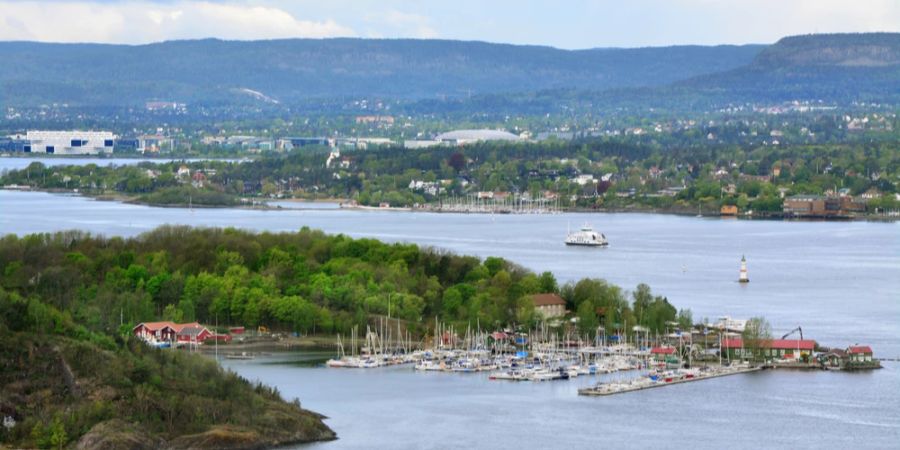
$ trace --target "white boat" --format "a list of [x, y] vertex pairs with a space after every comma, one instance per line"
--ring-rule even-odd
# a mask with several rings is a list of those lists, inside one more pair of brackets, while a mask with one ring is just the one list
[[604, 234], [594, 231], [590, 225], [585, 224], [577, 231], [568, 233], [565, 242], [566, 245], [585, 246], [605, 246], [609, 244]]

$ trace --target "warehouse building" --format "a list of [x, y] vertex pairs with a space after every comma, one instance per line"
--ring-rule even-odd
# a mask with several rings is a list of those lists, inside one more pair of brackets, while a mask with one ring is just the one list
[[65, 155], [112, 153], [116, 137], [113, 133], [104, 131], [27, 131], [25, 135], [15, 135], [11, 139], [24, 141], [23, 148], [24, 153], [41, 153]]

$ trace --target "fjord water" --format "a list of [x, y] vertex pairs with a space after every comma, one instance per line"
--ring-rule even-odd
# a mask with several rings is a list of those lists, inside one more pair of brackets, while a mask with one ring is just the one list
[[[471, 215], [338, 210], [325, 208], [275, 210], [155, 208], [37, 192], [0, 191], [0, 232], [20, 234], [80, 229], [98, 234], [132, 236], [165, 224], [246, 228], [251, 230], [294, 231], [305, 225], [332, 233], [414, 243], [476, 256], [501, 256], [535, 271], [551, 271], [562, 281], [597, 276], [630, 289], [644, 281], [678, 307], [692, 309], [696, 318], [766, 316], [778, 336], [800, 325], [805, 336], [831, 347], [858, 343], [873, 345], [877, 357], [900, 357], [900, 224], [865, 222], [793, 222], [730, 220], [643, 214]], [[341, 439], [325, 446], [361, 448], [382, 447], [443, 448], [470, 445], [505, 448], [620, 445], [638, 447], [673, 444], [705, 448], [740, 447], [894, 447], [900, 438], [900, 365], [888, 362], [883, 370], [870, 373], [769, 372], [737, 376], [605, 398], [578, 398], [576, 389], [590, 378], [568, 383], [507, 384], [488, 381], [484, 375], [416, 374], [409, 367], [358, 371], [300, 367], [289, 362], [314, 356], [292, 353], [261, 360], [223, 362], [245, 376], [274, 385], [288, 398], [298, 396], [306, 407], [325, 414]], [[562, 245], [567, 227], [578, 227], [588, 221], [611, 240], [609, 248], [573, 248]], [[747, 256], [751, 281], [747, 286], [736, 283], [741, 255]]]

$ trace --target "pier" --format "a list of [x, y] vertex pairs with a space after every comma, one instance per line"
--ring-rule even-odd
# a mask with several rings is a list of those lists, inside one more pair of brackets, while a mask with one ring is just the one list
[[663, 373], [656, 375], [650, 375], [623, 382], [616, 382], [602, 383], [590, 388], [579, 389], [578, 394], [588, 396], [605, 396], [679, 384], [763, 370], [761, 366], [741, 366], [737, 367], [717, 367], [704, 370], [696, 369], [681, 369], [667, 373]]

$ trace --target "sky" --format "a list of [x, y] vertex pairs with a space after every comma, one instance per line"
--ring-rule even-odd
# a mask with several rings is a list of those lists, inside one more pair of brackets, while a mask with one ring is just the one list
[[709, 45], [722, 44], [771, 43], [787, 35], [834, 32], [900, 31], [900, 0], [451, 0], [377, 0], [151, 0], [129, 1], [95, 0], [0, 0], [0, 41], [19, 40], [54, 42], [86, 42], [140, 44], [178, 39], [216, 38], [241, 40], [287, 38], [361, 37], [366, 38], [427, 38], [477, 40], [503, 43], [545, 45], [568, 49], [604, 47], [634, 47], [691, 44]]

